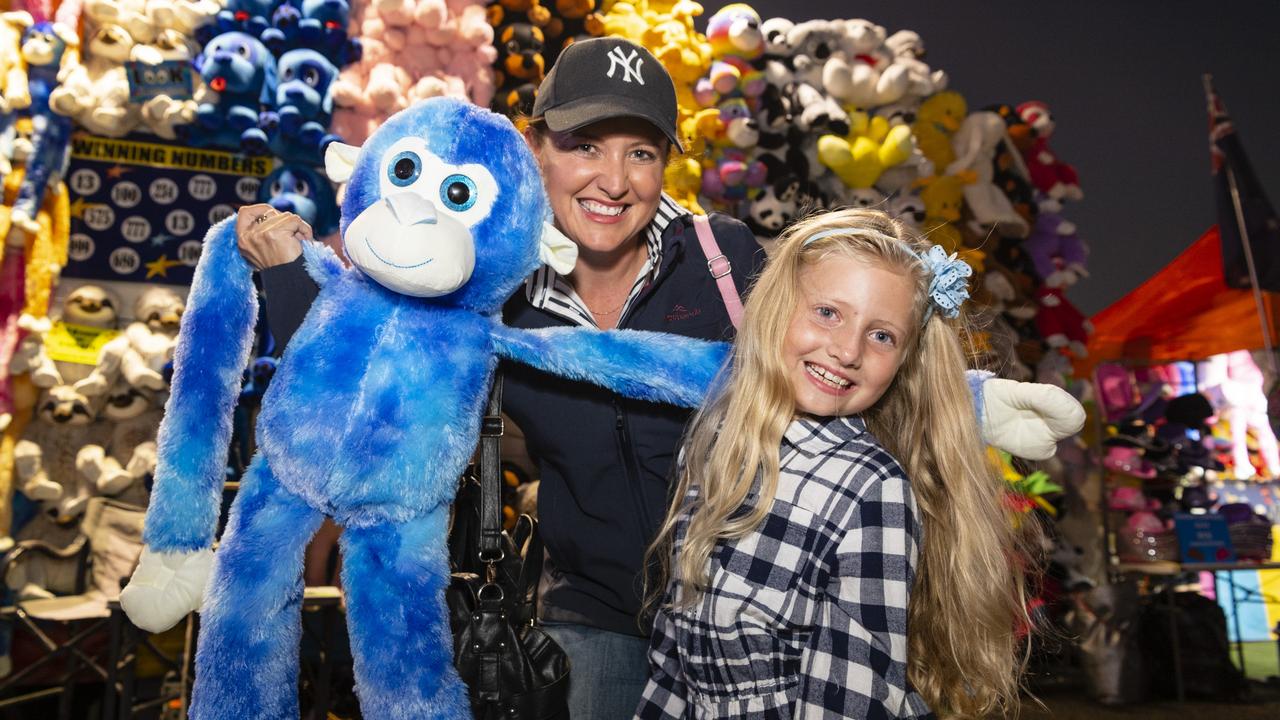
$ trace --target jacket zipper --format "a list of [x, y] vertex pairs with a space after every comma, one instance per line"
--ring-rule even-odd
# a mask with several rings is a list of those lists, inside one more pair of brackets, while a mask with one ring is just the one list
[[652, 518], [641, 486], [639, 468], [631, 442], [625, 414], [619, 401], [615, 399], [614, 406], [616, 417], [616, 430], [623, 459], [624, 470], [627, 482], [633, 501], [636, 505], [637, 515], [640, 522], [639, 533], [643, 546], [647, 546], [651, 538], [646, 537], [648, 529], [652, 527]]

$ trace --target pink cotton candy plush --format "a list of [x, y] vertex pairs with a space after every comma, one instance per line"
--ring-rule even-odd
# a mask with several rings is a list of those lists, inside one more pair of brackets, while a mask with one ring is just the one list
[[334, 88], [335, 110], [332, 127], [347, 143], [359, 144], [387, 117], [422, 99], [439, 96], [459, 97], [487, 107], [494, 93], [493, 65], [497, 51], [492, 47], [493, 31], [486, 18], [484, 1], [477, 0], [366, 0], [353, 3], [351, 33], [360, 37], [365, 49], [362, 61], [345, 68]]

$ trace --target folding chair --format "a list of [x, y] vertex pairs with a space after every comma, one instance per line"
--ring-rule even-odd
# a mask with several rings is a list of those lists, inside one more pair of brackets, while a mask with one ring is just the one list
[[[153, 646], [151, 639], [130, 625], [117, 600], [123, 582], [131, 574], [141, 550], [144, 509], [97, 496], [89, 501], [81, 525], [81, 536], [71, 545], [60, 550], [38, 540], [23, 540], [0, 560], [0, 579], [27, 560], [40, 555], [59, 558], [78, 557], [80, 570], [74, 595], [44, 599], [22, 600], [0, 610], [0, 619], [9, 619], [16, 629], [29, 633], [47, 654], [0, 680], [0, 708], [60, 694], [58, 720], [70, 720], [75, 685], [86, 675], [104, 682], [103, 718], [130, 717], [134, 709], [131, 667], [139, 645], [150, 645], [154, 653], [185, 680], [182, 659], [172, 660]], [[63, 663], [59, 686], [5, 696], [41, 669], [55, 667], [59, 661]], [[89, 646], [106, 638], [106, 659]]]

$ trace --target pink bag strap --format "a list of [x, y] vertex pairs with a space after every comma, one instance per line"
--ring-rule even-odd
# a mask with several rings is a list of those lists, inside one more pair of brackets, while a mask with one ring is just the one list
[[721, 251], [714, 237], [708, 218], [702, 215], [693, 215], [693, 222], [697, 237], [701, 248], [708, 259], [707, 263], [708, 269], [715, 280], [732, 324], [737, 329], [740, 325], [743, 312], [743, 306], [731, 274], [732, 264]]

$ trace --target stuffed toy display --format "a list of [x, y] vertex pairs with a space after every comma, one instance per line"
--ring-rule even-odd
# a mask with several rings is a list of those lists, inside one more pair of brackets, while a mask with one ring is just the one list
[[1076, 225], [1065, 219], [1042, 201], [1032, 232], [1022, 244], [1034, 264], [1036, 272], [1047, 284], [1059, 287], [1067, 287], [1075, 284], [1079, 279], [1088, 275], [1086, 264], [1088, 249], [1078, 236]]
[[951, 139], [956, 159], [946, 166], [947, 175], [971, 171], [975, 176], [975, 180], [967, 184], [963, 191], [966, 203], [976, 221], [985, 229], [996, 230], [1004, 235], [1019, 238], [1026, 237], [1030, 228], [1024, 217], [1016, 212], [1008, 198], [993, 182], [995, 168], [994, 163], [998, 148], [1009, 146], [1005, 121], [995, 112], [978, 112], [967, 115]]
[[204, 606], [193, 714], [204, 719], [297, 714], [297, 595], [304, 546], [326, 515], [344, 526], [344, 583], [362, 710], [367, 717], [419, 716], [469, 718], [467, 694], [451, 663], [449, 623], [442, 593], [450, 578], [445, 549], [448, 509], [458, 478], [475, 445], [489, 380], [500, 356], [562, 375], [601, 383], [627, 395], [691, 406], [697, 404], [724, 356], [724, 345], [638, 332], [578, 330], [521, 331], [501, 326], [495, 311], [542, 259], [568, 273], [576, 246], [542, 222], [548, 211], [531, 151], [504, 117], [444, 97], [419, 104], [385, 122], [361, 149], [333, 143], [325, 161], [331, 179], [349, 182], [343, 205], [343, 241], [354, 268], [345, 268], [327, 248], [307, 245], [308, 268], [323, 288], [313, 311], [293, 339], [271, 385], [258, 422], [259, 456], [244, 477], [216, 558], [212, 556], [230, 417], [257, 312], [250, 268], [237, 251], [232, 218], [211, 229], [197, 270], [176, 353], [172, 404], [159, 433], [160, 458], [145, 534], [147, 548], [121, 602], [138, 626], [155, 631], [170, 626], [198, 606], [212, 561], [212, 578]]
[[386, 118], [420, 100], [440, 96], [466, 99], [487, 107], [494, 100], [494, 63], [497, 57], [494, 30], [482, 0], [427, 0], [415, 3], [408, 0], [381, 0], [352, 7], [352, 26], [357, 28], [364, 49], [360, 61], [343, 69], [333, 89], [334, 106], [333, 131], [349, 142], [362, 143]]
[[[78, 518], [83, 513], [92, 491], [75, 467], [75, 456], [84, 445], [105, 443], [110, 429], [98, 418], [100, 405], [67, 385], [57, 385], [42, 393], [35, 416], [14, 449], [14, 465], [17, 485], [24, 495], [40, 504], [41, 512], [17, 533], [16, 540], [41, 539], [56, 547], [65, 547], [78, 537]], [[21, 565], [21, 572], [11, 573], [6, 581], [21, 599], [43, 597], [74, 592], [78, 569], [74, 558], [63, 560], [50, 559]]]
[[292, 0], [288, 2], [281, 2], [272, 14], [272, 27], [264, 31], [260, 37], [266, 45], [278, 54], [297, 49], [308, 49], [320, 53], [334, 65], [343, 66], [359, 60], [364, 48], [358, 39], [349, 37], [350, 6], [347, 0], [300, 0]]
[[129, 102], [129, 86], [124, 65], [131, 57], [134, 40], [124, 26], [105, 24], [98, 27], [87, 40], [83, 62], [76, 66], [50, 95], [49, 103], [54, 111], [73, 119], [92, 133], [112, 137], [123, 137], [139, 123], [140, 110]]
[[88, 376], [76, 383], [76, 389], [90, 396], [102, 395], [117, 384], [122, 382], [133, 388], [155, 392], [168, 389], [162, 370], [172, 359], [181, 316], [185, 310], [183, 299], [171, 289], [156, 286], [145, 291], [138, 296], [133, 309], [135, 321], [129, 324], [123, 333], [106, 343], [99, 352], [98, 362]]
[[324, 148], [338, 137], [327, 132], [333, 111], [333, 86], [337, 80], [339, 69], [320, 52], [309, 49], [295, 49], [287, 52], [280, 57], [277, 65], [278, 83], [271, 108], [260, 116], [260, 123], [267, 133], [272, 153], [286, 162], [295, 162], [316, 165], [322, 160]]
[[180, 137], [196, 146], [208, 145], [257, 154], [266, 153], [268, 143], [267, 134], [259, 127], [260, 106], [276, 102], [277, 63], [268, 49], [257, 38], [242, 32], [227, 32], [217, 36], [206, 46], [202, 55], [196, 61], [196, 68], [203, 82], [217, 99], [207, 97], [196, 108], [196, 124], [185, 128]]
[[52, 112], [50, 105], [50, 95], [57, 88], [62, 72], [69, 72], [78, 64], [77, 55], [79, 41], [73, 30], [63, 25], [46, 21], [33, 24], [23, 34], [22, 53], [27, 69], [30, 104], [24, 112], [32, 122], [31, 153], [25, 164], [25, 177], [11, 210], [11, 221], [28, 233], [38, 233], [39, 227], [36, 216], [48, 190], [57, 186], [66, 170], [72, 124], [69, 118]]
[[1017, 109], [1020, 116], [1031, 128], [1034, 140], [1024, 154], [1032, 181], [1038, 190], [1057, 200], [1081, 200], [1083, 196], [1074, 166], [1058, 161], [1057, 155], [1047, 146], [1056, 126], [1048, 107], [1044, 102], [1032, 101], [1019, 105]]
[[118, 501], [142, 508], [148, 506], [150, 494], [145, 482], [154, 472], [157, 453], [155, 439], [163, 414], [162, 402], [153, 392], [138, 389], [127, 383], [118, 383], [106, 395], [101, 416], [110, 423], [110, 437], [106, 445], [87, 444], [78, 451], [75, 460], [76, 469], [96, 494], [113, 498]]
[[[1230, 353], [1214, 356], [1202, 365], [1200, 387], [1210, 398], [1221, 416], [1230, 426], [1232, 474], [1236, 479], [1247, 479], [1257, 476], [1260, 469], [1266, 478], [1280, 477], [1280, 451], [1268, 415], [1268, 401], [1264, 391], [1264, 377], [1247, 349]], [[1255, 439], [1260, 462], [1256, 468], [1250, 456], [1249, 435]]]

